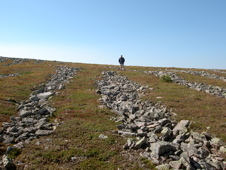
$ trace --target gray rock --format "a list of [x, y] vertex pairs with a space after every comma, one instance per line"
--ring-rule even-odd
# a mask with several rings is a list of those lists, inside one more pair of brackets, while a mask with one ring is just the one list
[[195, 169], [193, 168], [192, 168], [189, 156], [187, 152], [183, 152], [181, 155], [181, 159], [180, 160], [182, 164], [187, 168], [185, 169]]
[[23, 123], [32, 124], [32, 125], [38, 122], [38, 121], [33, 118], [28, 117], [24, 117], [26, 118], [23, 118], [21, 122]]
[[118, 133], [125, 137], [128, 136], [135, 136], [137, 134], [133, 132], [122, 131], [118, 131]]
[[149, 143], [154, 143], [158, 141], [158, 136], [156, 134], [152, 133], [150, 134], [148, 134], [149, 139]]
[[107, 139], [109, 137], [102, 134], [100, 134], [99, 137], [101, 139]]
[[54, 132], [51, 130], [37, 130], [35, 134], [35, 135], [40, 136], [44, 136], [52, 134]]
[[178, 135], [180, 133], [186, 133], [188, 131], [187, 128], [189, 126], [190, 122], [189, 120], [182, 120], [174, 127], [173, 132], [174, 135]]
[[21, 110], [19, 113], [20, 116], [22, 117], [26, 117], [33, 114], [31, 113], [33, 112], [25, 110]]
[[45, 93], [41, 93], [37, 94], [37, 97], [40, 99], [47, 99], [55, 93], [52, 92], [43, 92]]
[[176, 147], [169, 143], [169, 142], [159, 141], [161, 142], [152, 143], [151, 146], [150, 150], [152, 151], [151, 153], [151, 157], [158, 158], [158, 157], [163, 155], [171, 151], [175, 152], [176, 151]]
[[226, 153], [226, 146], [221, 146], [219, 150], [221, 153]]
[[217, 148], [224, 145], [224, 143], [221, 139], [217, 138], [212, 138], [210, 142], [210, 143], [213, 147], [217, 147]]
[[164, 118], [157, 121], [159, 122], [161, 126], [165, 126], [167, 124], [172, 122], [169, 120], [170, 119]]
[[136, 135], [140, 137], [146, 136], [147, 134], [147, 132], [143, 131], [145, 130], [139, 129], [138, 128], [137, 133]]
[[125, 129], [126, 126], [124, 124], [120, 124], [116, 126], [118, 127], [117, 128], [120, 130]]
[[133, 147], [135, 143], [134, 142], [130, 137], [128, 140], [127, 138], [127, 142], [123, 147], [124, 149], [128, 149]]
[[41, 121], [41, 120], [35, 124], [34, 127], [38, 129], [39, 129], [45, 125], [46, 123], [46, 121]]
[[162, 131], [161, 132], [163, 141], [164, 140], [165, 140], [169, 139], [172, 135], [171, 136], [172, 130], [171, 129], [167, 127], [163, 127]]
[[200, 147], [198, 150], [199, 154], [202, 159], [204, 159], [208, 157], [210, 153], [209, 150], [208, 150], [204, 147]]
[[35, 127], [26, 127], [28, 128], [24, 128], [23, 131], [23, 132], [36, 133], [34, 132], [38, 129]]
[[189, 156], [196, 155], [198, 154], [198, 150], [195, 146], [194, 144], [188, 143], [189, 144], [185, 143], [181, 143], [181, 145], [180, 145], [182, 150], [188, 154]]
[[[215, 160], [207, 160], [206, 162], [214, 169], [215, 169], [219, 170], [217, 169], [221, 170], [222, 169], [221, 165], [222, 166], [219, 161]], [[223, 168], [225, 168], [224, 166]]]
[[32, 95], [29, 99], [33, 101], [39, 101], [39, 98], [36, 96]]
[[138, 140], [132, 148], [135, 149], [140, 149], [142, 145], [146, 144], [147, 142], [147, 141], [146, 137], [141, 138], [139, 141]]
[[40, 109], [37, 113], [37, 114], [44, 115], [49, 115], [50, 113], [48, 109], [47, 108], [44, 108]]
[[25, 146], [24, 142], [22, 141], [16, 144], [12, 146], [19, 149], [23, 149]]
[[6, 144], [8, 144], [13, 143], [15, 138], [11, 136], [12, 137], [4, 135], [4, 139], [3, 143]]
[[161, 132], [163, 128], [163, 127], [158, 125], [158, 126], [155, 127], [154, 132], [157, 133], [161, 133]]
[[14, 126], [12, 127], [7, 128], [6, 133], [8, 134], [12, 132], [18, 132], [19, 131], [17, 127]]
[[156, 169], [161, 170], [170, 170], [171, 169], [169, 164], [161, 164], [163, 165], [159, 165], [155, 167]]
[[4, 168], [12, 170], [16, 170], [16, 166], [13, 162], [13, 160], [6, 155], [3, 155], [2, 159]]
[[179, 161], [170, 161], [169, 164], [173, 169], [180, 169], [180, 168], [182, 164], [181, 160], [177, 160]]

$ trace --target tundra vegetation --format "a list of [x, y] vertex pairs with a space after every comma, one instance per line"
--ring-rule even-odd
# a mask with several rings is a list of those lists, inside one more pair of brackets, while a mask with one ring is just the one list
[[[140, 156], [138, 150], [124, 150], [123, 147], [127, 139], [115, 133], [116, 127], [121, 122], [116, 122], [111, 119], [115, 116], [112, 111], [106, 108], [99, 108], [100, 103], [98, 101], [100, 95], [96, 93], [96, 82], [101, 79], [102, 71], [106, 71], [110, 70], [118, 72], [119, 75], [126, 76], [131, 80], [136, 82], [144, 86], [148, 85], [150, 88], [142, 95], [142, 100], [149, 100], [155, 103], [161, 101], [163, 105], [177, 114], [175, 118], [179, 121], [184, 119], [192, 121], [191, 128], [193, 131], [200, 132], [204, 131], [221, 139], [226, 143], [226, 99], [217, 97], [206, 93], [197, 91], [171, 82], [171, 78], [167, 77], [160, 79], [152, 74], [145, 74], [141, 71], [149, 71], [171, 69], [171, 68], [128, 66], [126, 67], [127, 71], [121, 72], [117, 66], [112, 66], [52, 61], [39, 61], [31, 59], [16, 63], [11, 58], [7, 58], [2, 62], [0, 62], [0, 75], [7, 75], [19, 73], [17, 76], [0, 77], [0, 124], [10, 121], [10, 117], [17, 115], [17, 103], [26, 100], [33, 91], [39, 88], [41, 84], [49, 80], [51, 75], [54, 74], [57, 66], [79, 67], [81, 69], [62, 90], [58, 90], [57, 95], [53, 96], [49, 101], [52, 106], [56, 108], [56, 112], [49, 119], [50, 122], [59, 122], [60, 124], [53, 134], [36, 139], [25, 145], [24, 149], [14, 151], [11, 156], [17, 164], [18, 169], [22, 169], [27, 166], [31, 169], [65, 169], [126, 169], [154, 169], [154, 164], [150, 161]], [[208, 84], [225, 88], [226, 86], [224, 81], [212, 79], [180, 72], [179, 75], [185, 79], [190, 81]], [[226, 77], [226, 73], [202, 69], [190, 69], [188, 70], [205, 71]], [[1, 156], [5, 153], [7, 146], [1, 142], [0, 147]], [[108, 137], [105, 139], [100, 139], [101, 133]], [[173, 68], [180, 70], [181, 68]]]

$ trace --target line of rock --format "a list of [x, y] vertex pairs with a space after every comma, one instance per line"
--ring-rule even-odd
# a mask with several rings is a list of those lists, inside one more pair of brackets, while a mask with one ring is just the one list
[[225, 71], [214, 69], [211, 70], [218, 73], [221, 73], [226, 74], [226, 71]]
[[186, 86], [186, 87], [191, 88], [195, 90], [205, 92], [219, 97], [226, 98], [226, 89], [221, 87], [217, 86], [208, 85], [203, 83], [191, 82], [187, 81], [181, 77], [176, 74], [177, 73], [170, 72], [166, 72], [155, 70], [157, 71], [145, 71], [145, 73], [152, 74], [156, 76], [156, 77], [160, 77], [160, 78], [164, 75], [170, 76], [170, 77], [174, 83], [175, 83]]
[[[17, 58], [12, 58], [4, 57], [0, 56], [0, 63], [6, 62], [7, 60], [11, 59], [12, 61], [12, 63], [9, 63], [4, 66], [16, 65], [14, 64], [20, 64], [34, 59]], [[36, 59], [38, 60], [35, 59], [35, 64], [38, 64], [43, 62], [46, 60], [40, 60]]]
[[17, 58], [10, 58], [12, 59], [12, 63], [9, 63], [4, 66], [16, 65], [14, 64], [19, 64], [29, 61], [29, 59]]
[[186, 70], [174, 70], [172, 69], [169, 71], [180, 72], [191, 74], [205, 77], [209, 78], [214, 79], [225, 81], [226, 81], [226, 78], [221, 76], [215, 75], [217, 74], [212, 74], [204, 71], [200, 71]]
[[[64, 88], [64, 84], [69, 82], [69, 79], [73, 78], [73, 77], [80, 68], [75, 68], [63, 66], [59, 66], [56, 70], [56, 74], [52, 75], [50, 80], [45, 84], [41, 84], [39, 89], [32, 92], [28, 100], [19, 103], [18, 110], [18, 116], [14, 117], [11, 117], [11, 122], [3, 122], [3, 127], [0, 131], [0, 142], [5, 144], [12, 145], [13, 143], [13, 148], [17, 148], [22, 149], [25, 143], [29, 143], [32, 140], [40, 137], [41, 136], [48, 135], [54, 132], [58, 124], [59, 123], [48, 123], [47, 119], [55, 110], [55, 108], [49, 105], [47, 100], [57, 92], [55, 91]], [[12, 151], [12, 147], [9, 147], [6, 152], [6, 155], [3, 156], [3, 162], [5, 167], [13, 165], [8, 159], [7, 155], [8, 151]]]
[[226, 148], [223, 142], [219, 138], [215, 138], [206, 133], [201, 134], [189, 131], [190, 120], [181, 120], [179, 123], [171, 119], [173, 113], [167, 110], [166, 107], [159, 103], [155, 104], [149, 101], [142, 101], [139, 96], [144, 93], [148, 86], [141, 86], [134, 82], [130, 81], [125, 77], [116, 75], [115, 72], [107, 71], [109, 72], [102, 72], [103, 76], [101, 80], [97, 82], [98, 88], [97, 92], [102, 96], [99, 100], [102, 105], [110, 109], [116, 113], [115, 121], [122, 122], [117, 126], [118, 130], [117, 133], [127, 138], [127, 142], [123, 147], [126, 149], [134, 149], [141, 150], [140, 155], [150, 160], [158, 165], [156, 168], [161, 169], [204, 169], [213, 170], [218, 169], [226, 169], [226, 163], [220, 155], [222, 152], [226, 153]]
[[13, 73], [9, 74], [4, 74], [0, 75], [0, 78], [11, 77], [15, 77], [21, 75], [20, 73]]
[[8, 59], [6, 57], [0, 56], [0, 63], [4, 62]]

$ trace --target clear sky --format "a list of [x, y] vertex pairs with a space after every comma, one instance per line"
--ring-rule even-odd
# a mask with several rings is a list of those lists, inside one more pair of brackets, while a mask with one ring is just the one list
[[0, 56], [26, 58], [75, 62], [118, 65], [118, 59], [122, 54], [126, 60], [125, 65], [168, 67], [198, 68], [217, 69], [226, 69], [226, 0], [0, 0], [1, 13], [0, 16]]

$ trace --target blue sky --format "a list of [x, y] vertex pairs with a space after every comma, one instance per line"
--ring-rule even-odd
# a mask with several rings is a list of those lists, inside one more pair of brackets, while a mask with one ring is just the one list
[[0, 20], [0, 56], [65, 61], [74, 62], [118, 65], [118, 59], [122, 54], [126, 60], [125, 65], [168, 67], [197, 68], [218, 69], [226, 69], [226, 0], [130, 0], [12, 0], [8, 1], [4, 0], [0, 0], [1, 11]]

